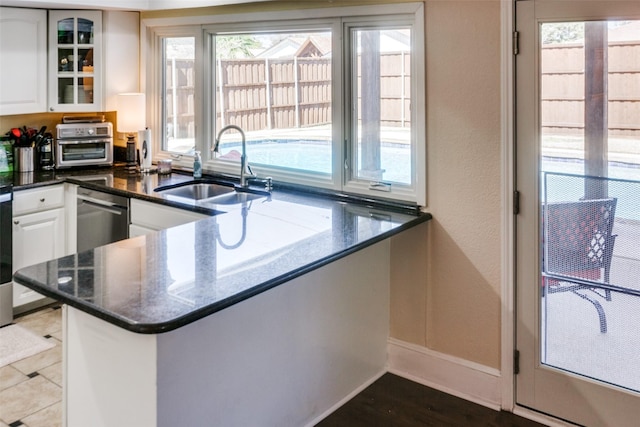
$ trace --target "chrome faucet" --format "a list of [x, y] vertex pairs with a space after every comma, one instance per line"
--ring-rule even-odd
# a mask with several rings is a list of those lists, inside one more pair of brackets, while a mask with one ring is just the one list
[[224, 127], [220, 130], [216, 138], [215, 143], [211, 151], [217, 153], [219, 152], [218, 147], [219, 147], [220, 139], [223, 133], [230, 129], [234, 129], [238, 131], [241, 135], [242, 148], [242, 152], [240, 161], [241, 165], [240, 174], [240, 187], [248, 187], [248, 177], [255, 177], [247, 161], [246, 150], [246, 140], [245, 135], [243, 131], [239, 126], [231, 124]]

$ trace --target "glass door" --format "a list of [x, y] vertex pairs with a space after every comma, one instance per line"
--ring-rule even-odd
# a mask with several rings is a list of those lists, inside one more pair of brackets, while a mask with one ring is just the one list
[[99, 84], [101, 29], [101, 12], [97, 11], [78, 12], [60, 11], [50, 11], [50, 50], [49, 48], [51, 78], [50, 101], [52, 111], [94, 111], [100, 104], [100, 88]]
[[518, 404], [576, 423], [591, 426], [635, 426], [640, 416], [640, 304], [640, 115], [640, 3], [620, 1], [554, 1], [526, 0], [516, 2], [516, 20], [520, 52], [516, 58], [517, 186], [520, 193], [521, 211], [517, 218], [517, 348], [520, 354], [520, 372], [516, 377], [516, 400]]

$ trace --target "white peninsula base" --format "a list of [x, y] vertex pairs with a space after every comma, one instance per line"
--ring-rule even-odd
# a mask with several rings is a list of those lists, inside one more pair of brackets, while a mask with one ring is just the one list
[[64, 311], [65, 423], [68, 427], [157, 426], [298, 426], [313, 425], [380, 376], [385, 371], [389, 330], [389, 255], [390, 243], [387, 239], [291, 281], [178, 329], [157, 335], [135, 334], [68, 306]]

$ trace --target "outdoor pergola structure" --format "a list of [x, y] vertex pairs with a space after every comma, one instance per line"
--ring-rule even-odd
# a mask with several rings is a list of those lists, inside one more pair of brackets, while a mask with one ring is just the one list
[[379, 31], [362, 31], [361, 48], [361, 121], [362, 132], [361, 139], [362, 161], [359, 172], [363, 177], [374, 180], [381, 180], [383, 173], [381, 166], [380, 129], [381, 112], [380, 103], [381, 96], [380, 79], [380, 36]]
[[[585, 127], [584, 131], [585, 143], [585, 175], [604, 177], [608, 176], [608, 34], [608, 25], [606, 21], [585, 22]], [[606, 180], [585, 180], [585, 199], [598, 199], [607, 197]]]

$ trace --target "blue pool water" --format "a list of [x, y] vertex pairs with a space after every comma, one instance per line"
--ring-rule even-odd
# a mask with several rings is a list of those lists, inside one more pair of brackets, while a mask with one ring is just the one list
[[[545, 159], [542, 166], [543, 171], [541, 178], [541, 185], [542, 199], [545, 200], [545, 188], [547, 193], [546, 197], [548, 202], [578, 200], [583, 196], [586, 177], [579, 176], [584, 174], [584, 166], [582, 161], [564, 161], [560, 159]], [[640, 221], [640, 167], [618, 164], [609, 164], [609, 179], [603, 180], [607, 182], [606, 188], [608, 197], [617, 197], [616, 218], [630, 219]], [[577, 176], [555, 175], [556, 172], [562, 174], [572, 174]], [[591, 181], [603, 181], [598, 178]], [[544, 172], [551, 172], [546, 174]]]
[[[315, 141], [303, 141], [289, 142], [285, 140], [248, 141], [247, 154], [252, 164], [261, 164], [327, 174], [331, 174], [331, 146], [329, 142]], [[610, 181], [608, 187], [609, 195], [618, 198], [616, 217], [640, 220], [640, 165], [612, 164], [608, 166]], [[382, 143], [381, 152], [381, 166], [385, 171], [383, 175], [383, 181], [407, 184], [411, 184], [410, 150], [407, 145]], [[566, 159], [544, 158], [541, 169], [545, 172], [555, 172], [580, 175], [584, 174], [584, 162]], [[565, 184], [549, 189], [549, 200], [576, 200], [580, 198], [584, 180], [579, 180], [573, 185]], [[239, 148], [239, 144], [226, 143], [222, 154]], [[622, 180], [637, 181], [631, 184]], [[544, 180], [540, 187], [544, 189]]]
[[[273, 140], [275, 141], [251, 141], [247, 143], [247, 154], [251, 164], [261, 164], [307, 171], [331, 174], [331, 146], [329, 142], [309, 141], [302, 141], [290, 142]], [[407, 145], [382, 143], [381, 152], [381, 168], [385, 170], [383, 177], [384, 181], [406, 184], [411, 184], [411, 162], [410, 149]], [[226, 144], [225, 150], [221, 150], [223, 154], [239, 147], [232, 144]]]

